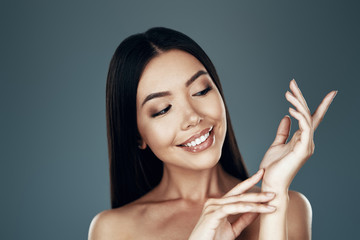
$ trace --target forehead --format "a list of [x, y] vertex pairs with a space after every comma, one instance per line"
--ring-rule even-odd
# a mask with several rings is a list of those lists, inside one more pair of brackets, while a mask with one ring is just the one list
[[206, 71], [205, 67], [198, 61], [195, 57], [188, 53], [180, 50], [171, 50], [160, 54], [157, 56], [148, 63], [143, 72], [138, 86], [138, 95], [141, 95], [154, 92], [171, 90], [172, 87], [177, 87], [180, 85], [184, 85], [187, 80], [197, 72], [200, 70]]

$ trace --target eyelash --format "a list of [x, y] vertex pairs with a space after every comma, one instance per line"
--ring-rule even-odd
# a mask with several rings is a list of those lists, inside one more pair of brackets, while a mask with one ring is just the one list
[[[154, 118], [161, 115], [165, 114], [169, 111], [172, 106], [173, 105], [170, 105], [160, 111], [154, 114], [152, 114], [153, 119]], [[207, 94], [211, 89], [212, 91], [212, 87], [211, 86], [207, 86], [205, 89], [193, 95], [194, 96], [203, 96]]]
[[193, 95], [194, 96], [201, 96], [206, 95], [211, 89], [212, 91], [212, 87], [211, 86], [207, 86], [205, 89]]
[[164, 109], [152, 115], [153, 119], [154, 118], [161, 115], [165, 114], [165, 113], [169, 111], [172, 106], [173, 105], [170, 105], [168, 106]]

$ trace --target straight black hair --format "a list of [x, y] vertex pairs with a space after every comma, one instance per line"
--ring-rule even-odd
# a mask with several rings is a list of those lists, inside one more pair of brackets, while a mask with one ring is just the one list
[[[148, 146], [144, 151], [138, 148], [140, 135], [137, 128], [136, 101], [137, 88], [142, 72], [151, 59], [163, 52], [173, 49], [181, 50], [189, 53], [198, 59], [204, 66], [217, 87], [224, 101], [222, 88], [214, 66], [209, 58], [199, 45], [189, 37], [177, 31], [162, 27], [150, 28], [146, 33], [135, 34], [125, 39], [117, 48], [111, 60], [107, 77], [106, 92], [106, 108], [107, 130], [111, 194], [111, 204], [112, 208], [120, 207], [137, 199], [153, 189], [160, 182], [163, 172], [163, 163], [153, 153]], [[231, 175], [241, 180], [248, 179], [248, 174], [238, 148], [226, 105], [224, 100], [227, 122], [227, 130], [222, 150], [222, 154], [219, 161], [225, 171]]]

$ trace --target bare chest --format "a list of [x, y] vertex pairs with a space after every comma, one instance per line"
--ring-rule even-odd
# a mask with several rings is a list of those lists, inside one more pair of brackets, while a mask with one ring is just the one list
[[141, 228], [137, 230], [135, 234], [134, 239], [150, 239], [148, 240], [157, 239], [171, 239], [178, 240], [188, 239], [200, 216], [201, 211], [197, 210], [192, 211], [182, 211], [174, 212], [171, 210], [166, 211], [160, 211], [143, 215], [139, 220], [141, 223]]
[[[143, 215], [141, 219], [139, 219], [141, 223], [137, 229], [134, 229], [137, 231], [132, 231], [132, 239], [148, 239], [150, 240], [155, 239], [159, 240], [163, 239], [180, 240], [187, 240], [201, 215], [201, 210], [192, 210], [194, 211], [176, 212], [172, 213], [170, 210], [167, 214], [161, 211], [156, 213]], [[258, 233], [259, 219], [258, 219], [245, 229], [237, 239], [238, 240], [254, 240], [258, 238]]]

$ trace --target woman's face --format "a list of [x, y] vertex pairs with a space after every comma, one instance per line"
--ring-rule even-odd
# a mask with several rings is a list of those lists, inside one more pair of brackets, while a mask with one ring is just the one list
[[219, 160], [226, 132], [226, 116], [224, 104], [221, 95], [203, 65], [191, 54], [178, 50], [170, 50], [159, 55], [150, 61], [146, 67], [140, 79], [137, 91], [137, 121], [138, 129], [142, 139], [142, 147], [148, 146], [157, 157], [166, 164], [188, 169], [198, 170], [213, 167]]

